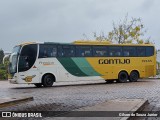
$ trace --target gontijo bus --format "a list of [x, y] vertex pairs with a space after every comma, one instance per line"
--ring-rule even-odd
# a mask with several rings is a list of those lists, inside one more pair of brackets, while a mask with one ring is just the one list
[[18, 45], [14, 47], [12, 53], [10, 57], [9, 71], [12, 77], [8, 79], [12, 83], [22, 84], [25, 83], [29, 84], [33, 84], [38, 87], [42, 86], [47, 87], [52, 86], [54, 82], [63, 81], [91, 80], [96, 80], [103, 79], [109, 82], [113, 82], [115, 80], [118, 82], [128, 82], [126, 81], [135, 82], [140, 78], [144, 78], [156, 75], [156, 58], [155, 49], [153, 45], [149, 44], [110, 44], [106, 42], [86, 41], [76, 41], [72, 43], [54, 43], [50, 42], [38, 43], [27, 43]]

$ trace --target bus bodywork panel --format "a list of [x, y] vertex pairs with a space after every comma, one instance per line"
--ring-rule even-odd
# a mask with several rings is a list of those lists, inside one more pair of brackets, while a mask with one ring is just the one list
[[[137, 57], [131, 56], [126, 57], [124, 56], [116, 56], [112, 57], [107, 54], [109, 56], [105, 57], [101, 56], [101, 57], [93, 55], [94, 53], [91, 54], [94, 56], [89, 57], [85, 56], [77, 56], [81, 54], [76, 55], [77, 51], [74, 57], [62, 56], [61, 57], [62, 53], [56, 53], [57, 55], [53, 57], [53, 55], [51, 58], [51, 56], [43, 58], [38, 55], [40, 55], [39, 51], [44, 52], [44, 50], [40, 50], [39, 44], [36, 44], [36, 49], [34, 44], [31, 46], [27, 44], [27, 45], [22, 46], [22, 47], [23, 54], [17, 53], [10, 56], [16, 56], [20, 55], [19, 58], [17, 56], [16, 59], [19, 62], [14, 64], [17, 64], [17, 72], [14, 73], [13, 78], [9, 79], [11, 83], [29, 83], [27, 84], [34, 83], [42, 83], [42, 79], [45, 74], [51, 74], [55, 76], [56, 80], [55, 79], [56, 82], [61, 81], [66, 81], [87, 80], [95, 80], [104, 79], [102, 80], [118, 79], [118, 74], [122, 71], [126, 71], [128, 75], [128, 77], [133, 70], [138, 71], [140, 79], [141, 78], [149, 77], [151, 76], [155, 76], [156, 74], [156, 61], [155, 52], [153, 55], [149, 56], [135, 56]], [[26, 55], [27, 56], [31, 56], [30, 55], [35, 57], [29, 69], [24, 70], [20, 67], [27, 61], [24, 60]], [[57, 46], [53, 44], [55, 50], [55, 47], [58, 51], [58, 46], [65, 46], [65, 44], [61, 45], [57, 45]], [[124, 50], [123, 45], [117, 45], [117, 46], [121, 46], [121, 50]], [[31, 50], [31, 49], [36, 52], [30, 52], [28, 53], [27, 51]], [[106, 52], [110, 52], [110, 48], [107, 48]], [[105, 45], [107, 46], [101, 46], [104, 48], [109, 46]], [[101, 49], [96, 50], [99, 52]], [[113, 45], [110, 47], [113, 48]], [[24, 48], [27, 50], [23, 50]], [[136, 44], [135, 47], [137, 47]], [[60, 50], [64, 48], [60, 47], [62, 48]], [[72, 47], [73, 49], [73, 44]]]
[[132, 72], [130, 71], [137, 70], [140, 74], [140, 78], [148, 77], [153, 75], [154, 76], [156, 75], [156, 71], [155, 60], [153, 57], [140, 57], [137, 59], [136, 57], [128, 58], [116, 57], [118, 58], [113, 57], [107, 58], [103, 57], [105, 58], [87, 58], [87, 59], [91, 65], [98, 73], [102, 74], [104, 79], [116, 79], [119, 77], [117, 76], [119, 72], [124, 70], [125, 72], [126, 70], [129, 75]]
[[[126, 58], [108, 58], [104, 57], [104, 58], [56, 58], [48, 58], [38, 59], [35, 64], [36, 68], [32, 68], [30, 71], [19, 75], [19, 79], [18, 83], [27, 83], [25, 82], [32, 83], [41, 83], [41, 79], [39, 80], [44, 74], [49, 73], [55, 75], [56, 79], [56, 81], [66, 81], [83, 80], [87, 80], [102, 79], [106, 80], [107, 79], [118, 79], [118, 75], [120, 71], [125, 71], [129, 74], [134, 70], [138, 71], [140, 74], [140, 78], [149, 77], [147, 76], [155, 75], [155, 72], [153, 63], [154, 59], [151, 57], [145, 58], [138, 58], [140, 59], [134, 58], [130, 59]], [[32, 81], [27, 81], [27, 77], [29, 80], [31, 76], [32, 78], [33, 76]], [[38, 73], [34, 74], [34, 71], [38, 71]], [[124, 60], [129, 60], [127, 61]]]
[[[35, 63], [35, 65], [28, 71], [24, 72], [20, 72], [17, 74], [19, 75], [15, 74], [16, 77], [13, 78], [9, 81], [12, 83], [21, 83], [19, 84], [28, 83], [39, 83], [43, 82], [41, 81], [44, 74], [48, 74], [49, 73], [54, 75], [56, 79], [56, 82], [61, 81], [65, 81], [90, 80], [97, 80], [102, 79], [100, 80], [104, 79], [100, 77], [98, 73], [97, 73], [93, 70], [91, 66], [90, 67], [82, 66], [75, 65], [79, 63], [77, 61], [74, 66], [69, 63], [71, 63], [70, 59], [67, 63], [66, 59], [65, 61], [61, 60], [61, 62], [56, 58], [48, 58], [47, 61], [44, 57], [44, 59], [38, 59]], [[35, 70], [36, 72], [36, 73], [34, 72]], [[94, 73], [92, 72], [94, 71]]]

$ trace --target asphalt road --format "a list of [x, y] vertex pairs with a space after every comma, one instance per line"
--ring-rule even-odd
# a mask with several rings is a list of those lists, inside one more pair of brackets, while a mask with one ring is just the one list
[[[0, 108], [0, 111], [68, 111], [76, 109], [87, 106], [90, 106], [110, 100], [115, 99], [141, 98], [146, 99], [150, 102], [149, 103], [148, 105], [144, 107], [143, 111], [160, 111], [160, 79], [144, 79], [137, 82], [129, 83], [131, 82], [125, 83], [118, 83], [106, 84], [105, 81], [93, 81], [71, 82], [66, 82], [56, 83], [52, 86], [54, 87], [46, 88], [37, 88], [33, 86], [35, 85], [17, 85], [8, 83], [8, 81], [0, 81], [0, 94], [1, 98], [3, 98], [10, 97], [15, 98], [19, 96], [32, 96], [34, 97], [34, 101], [32, 101], [25, 103], [17, 105], [4, 108]], [[144, 118], [140, 117], [142, 118], [136, 118], [136, 120], [156, 120], [159, 118], [153, 117], [148, 118]]]

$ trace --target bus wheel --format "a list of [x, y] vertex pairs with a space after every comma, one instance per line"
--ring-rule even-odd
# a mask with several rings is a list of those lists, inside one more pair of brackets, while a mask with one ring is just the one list
[[54, 81], [54, 77], [52, 75], [48, 74], [44, 76], [42, 80], [42, 83], [44, 87], [51, 87], [53, 85]]
[[39, 88], [43, 86], [42, 85], [41, 83], [38, 83], [34, 84], [34, 85]]
[[117, 81], [121, 83], [123, 83], [127, 82], [128, 78], [128, 74], [126, 72], [122, 71], [123, 72], [120, 72], [118, 76], [118, 80]]
[[139, 78], [139, 73], [137, 71], [133, 71], [130, 73], [129, 80], [131, 82], [136, 82]]

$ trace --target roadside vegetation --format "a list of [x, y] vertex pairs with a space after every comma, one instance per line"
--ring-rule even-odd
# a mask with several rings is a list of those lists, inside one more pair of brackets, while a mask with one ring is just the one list
[[160, 60], [159, 62], [160, 56], [160, 50], [157, 50], [157, 75], [160, 75]]
[[1, 48], [0, 50], [0, 80], [6, 80], [8, 77], [8, 71], [7, 73], [8, 64], [9, 62], [8, 61], [10, 60], [6, 60], [3, 65], [3, 62], [4, 52]]

